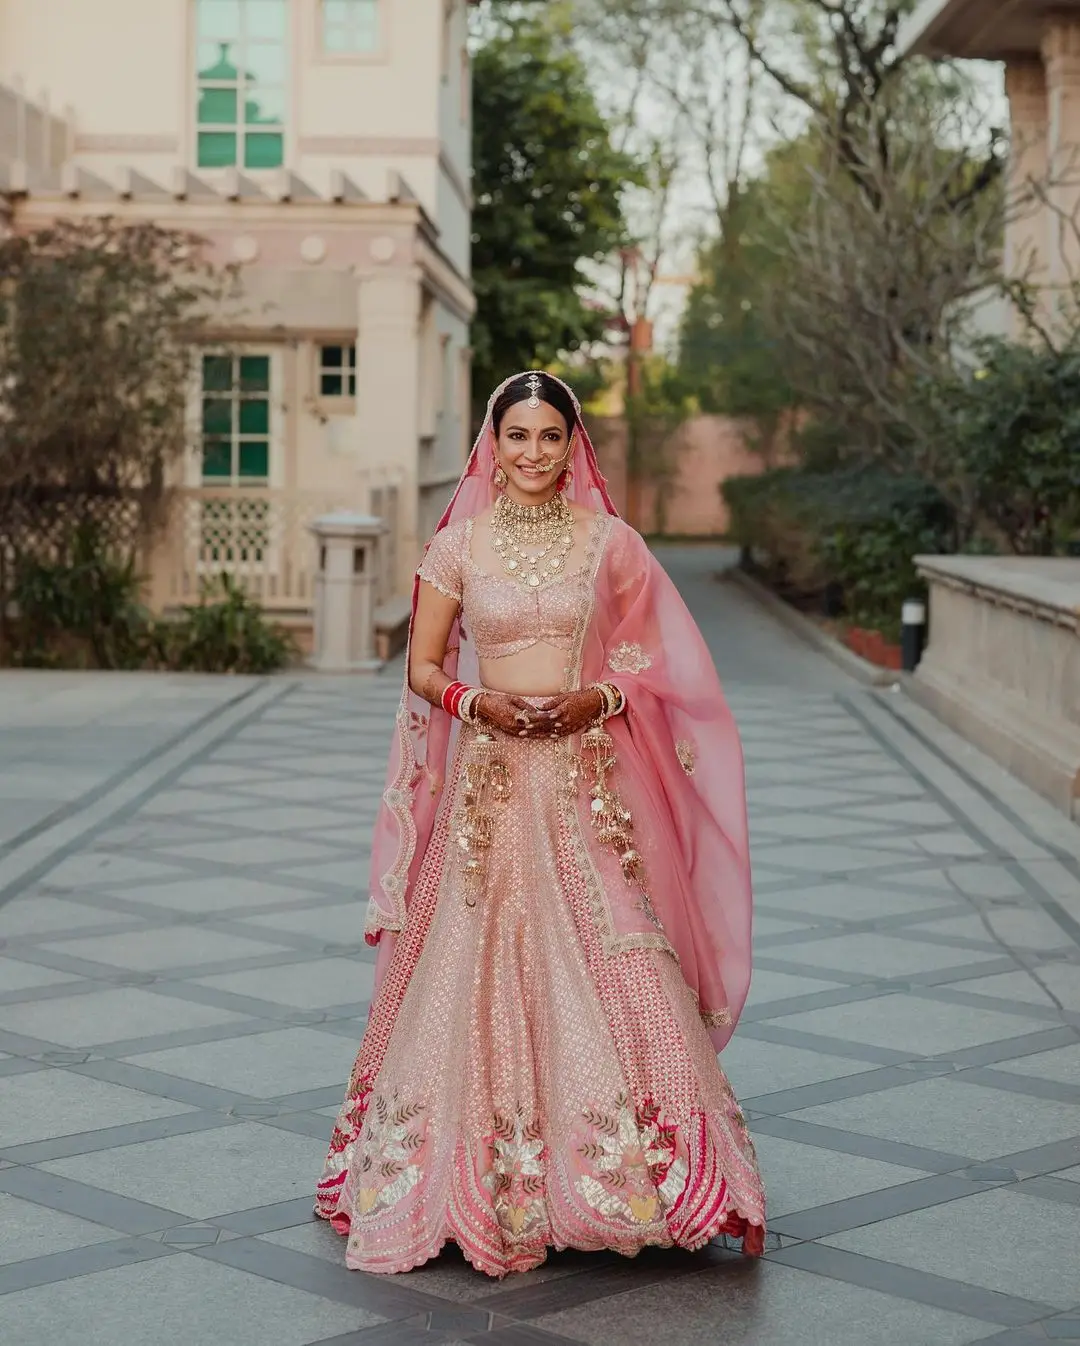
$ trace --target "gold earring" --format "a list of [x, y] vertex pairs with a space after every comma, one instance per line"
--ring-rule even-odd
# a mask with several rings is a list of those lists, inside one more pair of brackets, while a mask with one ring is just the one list
[[494, 484], [498, 490], [504, 489], [508, 483], [508, 477], [501, 465], [497, 465], [494, 472], [493, 477]]

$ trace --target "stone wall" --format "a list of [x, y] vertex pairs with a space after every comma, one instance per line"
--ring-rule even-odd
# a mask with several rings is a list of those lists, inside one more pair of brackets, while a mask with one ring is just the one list
[[1080, 560], [1047, 558], [949, 557], [916, 557], [918, 568], [930, 586], [930, 640], [912, 685], [917, 695], [940, 717], [1065, 812], [1080, 822]]

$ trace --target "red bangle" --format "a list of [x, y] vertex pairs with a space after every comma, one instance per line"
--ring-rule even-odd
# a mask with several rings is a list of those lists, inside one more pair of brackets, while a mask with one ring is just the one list
[[450, 715], [457, 717], [461, 699], [469, 689], [467, 684], [459, 681], [453, 681], [445, 688], [441, 696], [442, 708]]

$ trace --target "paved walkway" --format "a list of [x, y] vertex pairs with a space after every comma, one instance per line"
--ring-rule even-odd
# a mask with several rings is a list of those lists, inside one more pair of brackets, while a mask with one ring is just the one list
[[1080, 1335], [1080, 832], [896, 695], [861, 689], [761, 613], [736, 587], [713, 582], [716, 553], [680, 550], [664, 556], [706, 629], [743, 729], [749, 760], [757, 898], [757, 962], [750, 1006], [724, 1060], [753, 1121], [771, 1198], [770, 1254], [755, 1265], [718, 1246], [696, 1255], [557, 1256], [542, 1270], [494, 1284], [451, 1255], [404, 1278], [374, 1278], [344, 1271], [341, 1241], [310, 1218], [311, 1190], [366, 1014], [373, 968], [361, 935], [367, 833], [378, 794], [397, 678], [252, 680], [0, 674], [0, 1338], [5, 1346], [358, 1346], [720, 1343], [730, 1346], [940, 1346], [986, 1340], [1005, 1346]]

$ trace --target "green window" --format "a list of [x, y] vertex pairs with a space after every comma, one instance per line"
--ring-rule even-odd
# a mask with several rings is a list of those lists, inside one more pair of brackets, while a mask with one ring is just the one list
[[356, 352], [354, 346], [327, 345], [320, 348], [320, 394], [324, 397], [356, 397]]
[[271, 376], [269, 355], [205, 355], [202, 364], [202, 473], [204, 484], [225, 486], [266, 485], [269, 477]]
[[379, 43], [378, 8], [380, 0], [323, 0], [323, 45], [326, 52], [332, 54], [363, 54], [377, 51]]
[[288, 0], [196, 0], [198, 97], [197, 126], [197, 165], [202, 168], [241, 167], [247, 169], [276, 168], [284, 164]]

